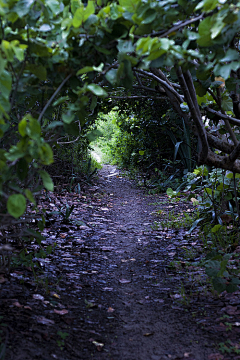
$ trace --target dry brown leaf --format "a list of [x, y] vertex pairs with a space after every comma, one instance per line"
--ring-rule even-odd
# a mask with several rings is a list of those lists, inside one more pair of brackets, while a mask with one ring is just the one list
[[19, 308], [22, 308], [24, 306], [22, 305], [17, 301], [13, 303], [13, 305]]
[[111, 307], [109, 307], [107, 311], [109, 313], [111, 313], [115, 311], [115, 309]]
[[64, 315], [68, 313], [68, 310], [64, 309], [60, 310], [54, 309], [54, 311], [55, 313], [60, 315]]

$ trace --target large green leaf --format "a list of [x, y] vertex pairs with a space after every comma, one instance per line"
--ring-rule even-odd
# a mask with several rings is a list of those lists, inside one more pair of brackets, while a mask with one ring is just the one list
[[44, 170], [40, 170], [39, 173], [43, 181], [44, 186], [47, 190], [52, 191], [54, 190], [54, 185], [52, 180], [49, 174]]
[[213, 277], [212, 281], [214, 289], [219, 293], [220, 293], [226, 290], [226, 280], [222, 278], [218, 277], [214, 278]]
[[7, 202], [7, 209], [10, 215], [11, 215], [15, 218], [18, 218], [24, 214], [26, 207], [26, 201], [25, 197], [21, 194], [12, 194], [14, 195], [10, 195]]
[[60, 2], [57, 0], [46, 0], [46, 4], [51, 10], [54, 15], [58, 15], [59, 14], [61, 10], [60, 9]]
[[128, 11], [131, 12], [135, 12], [137, 8], [137, 5], [141, 2], [138, 0], [119, 0], [119, 4]]
[[99, 96], [105, 96], [103, 97], [107, 96], [107, 92], [100, 86], [96, 84], [91, 84], [87, 86], [87, 89], [93, 93], [94, 95]]
[[31, 6], [34, 2], [34, 0], [19, 0], [15, 6], [13, 10], [16, 12], [19, 17], [20, 18], [21, 18], [27, 14], [28, 14], [29, 10]]
[[116, 69], [113, 69], [109, 70], [105, 76], [106, 78], [113, 86], [117, 84], [118, 80], [117, 75], [118, 70]]
[[76, 28], [81, 26], [83, 22], [85, 22], [91, 14], [94, 14], [95, 10], [95, 8], [94, 1], [88, 1], [88, 4], [86, 8], [83, 5], [76, 10], [74, 15], [72, 25]]
[[12, 78], [10, 72], [3, 70], [3, 71], [0, 77], [0, 91], [2, 96], [7, 100], [8, 100], [11, 91], [12, 85]]

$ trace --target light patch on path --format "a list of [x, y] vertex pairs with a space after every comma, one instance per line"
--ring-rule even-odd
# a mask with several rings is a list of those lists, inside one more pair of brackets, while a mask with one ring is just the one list
[[97, 162], [101, 164], [102, 162], [102, 160], [100, 154], [98, 153], [94, 150], [92, 152], [91, 150], [91, 155]]

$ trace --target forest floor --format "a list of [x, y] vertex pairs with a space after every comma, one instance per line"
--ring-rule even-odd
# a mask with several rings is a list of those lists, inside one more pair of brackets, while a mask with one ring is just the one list
[[35, 280], [31, 267], [14, 266], [8, 275], [0, 274], [0, 358], [7, 360], [105, 360], [163, 360], [167, 359], [210, 360], [240, 359], [239, 335], [240, 331], [240, 292], [218, 296], [213, 292], [207, 282], [204, 270], [194, 268], [194, 263], [201, 255], [201, 241], [197, 233], [188, 236], [186, 228], [161, 229], [153, 223], [159, 220], [158, 213], [173, 211], [178, 214], [192, 213], [193, 206], [183, 198], [174, 203], [165, 195], [148, 195], [142, 190], [137, 188], [134, 182], [125, 177], [113, 166], [105, 165], [99, 174], [98, 184], [84, 194], [68, 193], [54, 193], [42, 198], [42, 204], [52, 210], [57, 210], [57, 206], [75, 205], [69, 223], [64, 223], [60, 216], [50, 218], [43, 232], [43, 248], [57, 243], [55, 250], [44, 259], [40, 258], [36, 260], [42, 269]]

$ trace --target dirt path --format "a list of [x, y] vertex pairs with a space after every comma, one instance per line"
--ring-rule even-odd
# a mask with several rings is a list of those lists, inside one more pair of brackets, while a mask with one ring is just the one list
[[[9, 280], [1, 283], [0, 315], [7, 326], [1, 334], [3, 345], [7, 347], [5, 360], [106, 360], [163, 360], [167, 359], [210, 360], [231, 359], [218, 353], [215, 347], [222, 338], [216, 331], [207, 331], [197, 324], [192, 311], [172, 299], [181, 287], [181, 277], [173, 274], [167, 265], [173, 244], [180, 242], [169, 233], [152, 230], [154, 218], [151, 212], [157, 207], [150, 204], [164, 197], [146, 195], [134, 186], [133, 182], [122, 176], [116, 168], [108, 165], [103, 167], [99, 175], [99, 186], [93, 188], [91, 198], [74, 194], [52, 196], [50, 202], [54, 210], [54, 203], [70, 202], [76, 206], [72, 217], [74, 221], [83, 221], [83, 226], [65, 225], [59, 222], [54, 223], [44, 230], [45, 246], [56, 242], [58, 246], [53, 254], [46, 259], [40, 259], [44, 271], [43, 282], [47, 280], [46, 290], [34, 282], [31, 274], [20, 268], [13, 271]], [[196, 304], [197, 311], [207, 312], [206, 300], [199, 298]], [[220, 310], [224, 304], [218, 301], [214, 306], [213, 311]]]
[[[167, 244], [164, 240], [159, 242], [158, 232], [154, 234], [151, 227], [152, 221], [149, 208], [150, 196], [145, 196], [140, 190], [136, 190], [126, 178], [118, 178], [112, 175], [117, 172], [110, 166], [104, 166], [101, 174], [104, 180], [108, 179], [107, 186], [102, 182], [105, 189], [112, 197], [114, 205], [108, 215], [122, 226], [122, 232], [108, 241], [109, 245], [114, 247], [114, 252], [110, 255], [115, 266], [115, 270], [110, 279], [109, 285], [114, 289], [112, 296], [113, 300], [112, 304], [120, 320], [119, 325], [115, 329], [113, 335], [114, 342], [108, 348], [110, 359], [137, 360], [145, 360], [182, 359], [186, 358], [200, 360], [207, 359], [210, 352], [211, 344], [206, 334], [194, 325], [189, 316], [182, 308], [174, 308], [169, 297], [170, 291], [178, 286], [176, 279], [168, 275], [164, 263]], [[98, 359], [105, 359], [107, 354], [102, 354]]]

